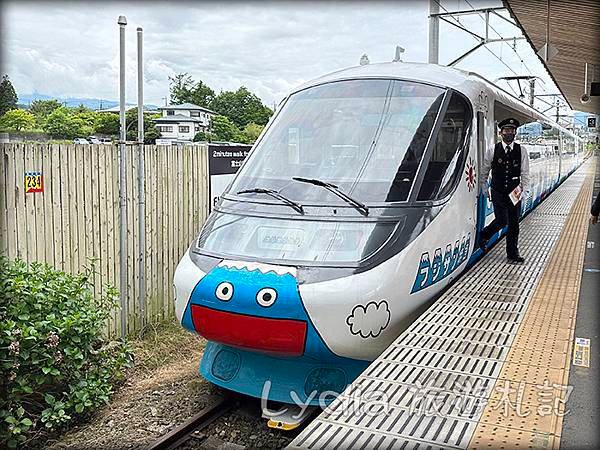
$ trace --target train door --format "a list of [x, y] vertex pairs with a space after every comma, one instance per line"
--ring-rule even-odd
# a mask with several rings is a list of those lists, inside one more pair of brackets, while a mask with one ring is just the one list
[[[477, 148], [478, 172], [480, 177], [484, 177], [488, 175], [481, 173], [486, 149], [486, 140], [485, 136], [486, 126], [484, 113], [480, 111], [476, 114], [477, 138]], [[490, 202], [488, 202], [486, 194], [483, 189], [480, 188], [480, 183], [478, 182], [477, 190], [478, 194], [477, 199], [477, 223], [476, 221], [477, 243], [479, 239], [479, 234], [486, 224], [486, 219], [489, 214], [492, 207]], [[487, 190], [487, 183], [485, 186]]]
[[565, 165], [563, 151], [562, 132], [559, 132], [557, 141], [558, 145], [554, 147], [557, 149], [558, 159], [559, 157], [558, 166], [558, 177], [557, 184], [559, 184], [562, 180], [564, 176], [564, 169]]

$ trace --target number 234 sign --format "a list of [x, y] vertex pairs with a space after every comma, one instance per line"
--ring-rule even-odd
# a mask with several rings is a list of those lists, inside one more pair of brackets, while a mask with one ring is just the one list
[[25, 193], [30, 193], [43, 192], [43, 176], [41, 172], [25, 172], [24, 185], [25, 183]]

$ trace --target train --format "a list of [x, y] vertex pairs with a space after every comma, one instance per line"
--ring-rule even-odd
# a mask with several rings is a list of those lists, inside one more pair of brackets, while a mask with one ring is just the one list
[[522, 203], [522, 216], [528, 213], [580, 165], [584, 156], [583, 140], [477, 73], [434, 64], [394, 62], [364, 65], [336, 71], [304, 84], [285, 97], [178, 265], [174, 277], [176, 315], [183, 326], [207, 339], [199, 370], [204, 378], [225, 389], [277, 402], [317, 405], [326, 397], [340, 393], [456, 278], [483, 255], [476, 242], [481, 229], [493, 219], [493, 208], [480, 186], [483, 153], [498, 140], [497, 123], [510, 116], [520, 121], [517, 139], [530, 153], [530, 189]]

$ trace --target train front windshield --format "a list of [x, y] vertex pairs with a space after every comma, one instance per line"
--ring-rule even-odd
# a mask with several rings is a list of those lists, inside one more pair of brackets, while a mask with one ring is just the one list
[[442, 88], [409, 81], [378, 79], [366, 79], [335, 82], [313, 87], [291, 95], [276, 119], [240, 172], [229, 191], [229, 195], [258, 186], [278, 191], [286, 197], [303, 204], [328, 205], [340, 205], [340, 199], [321, 188], [293, 181], [292, 177], [316, 178], [334, 184], [363, 203], [402, 202], [407, 200], [445, 92]]
[[[353, 208], [350, 204], [322, 186], [293, 179], [298, 177], [314, 179], [335, 185], [352, 198], [367, 206], [409, 205], [408, 201], [420, 166], [425, 173], [423, 186], [418, 193], [417, 200], [438, 198], [447, 194], [451, 181], [459, 176], [459, 147], [470, 119], [462, 106], [458, 109], [449, 101], [438, 137], [431, 135], [446, 92], [441, 88], [410, 81], [382, 79], [362, 79], [329, 83], [309, 88], [291, 95], [224, 195], [229, 206], [213, 213], [197, 242], [196, 251], [220, 257], [244, 257], [266, 262], [297, 261], [308, 264], [358, 264], [376, 253], [392, 236], [400, 233], [410, 236], [419, 222], [420, 207], [399, 208], [393, 221], [382, 221], [357, 209], [340, 217], [335, 215], [335, 209], [340, 207]], [[430, 138], [436, 142], [432, 156], [426, 164], [420, 164]], [[290, 206], [281, 217], [273, 213], [272, 203], [282, 212], [282, 202]], [[312, 208], [305, 214], [297, 210], [299, 205]]]

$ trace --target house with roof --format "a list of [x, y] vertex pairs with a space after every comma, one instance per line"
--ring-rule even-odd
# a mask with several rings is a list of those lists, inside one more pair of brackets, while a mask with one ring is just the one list
[[163, 113], [161, 117], [154, 119], [158, 131], [160, 131], [162, 139], [182, 141], [192, 141], [197, 132], [203, 131], [206, 132], [209, 128], [211, 118], [217, 115], [215, 112], [203, 107], [189, 103], [177, 105], [169, 105], [157, 108]]

